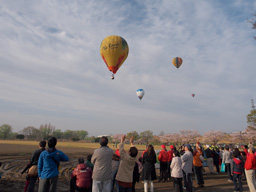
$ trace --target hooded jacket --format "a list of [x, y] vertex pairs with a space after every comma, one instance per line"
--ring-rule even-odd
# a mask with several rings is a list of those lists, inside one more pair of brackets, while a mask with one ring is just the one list
[[76, 177], [76, 183], [77, 187], [82, 188], [89, 188], [91, 187], [92, 177], [92, 171], [90, 167], [88, 167], [83, 163], [79, 164], [78, 164], [76, 168], [74, 170], [71, 175], [71, 179], [72, 178]]
[[167, 162], [169, 157], [168, 154], [168, 152], [163, 149], [162, 149], [159, 154], [158, 159], [158, 160], [163, 162]]
[[231, 164], [231, 173], [238, 174], [242, 174], [243, 169], [242, 166], [242, 161], [238, 158], [233, 158]]
[[256, 169], [256, 159], [254, 155], [255, 154], [252, 154], [248, 153], [247, 156], [246, 163], [245, 161], [245, 166], [244, 166], [246, 170], [255, 169]]
[[[45, 179], [54, 177], [58, 176], [59, 172], [58, 170], [58, 166], [56, 162], [64, 161], [68, 161], [70, 159], [61, 151], [57, 150], [54, 148], [49, 148], [41, 153], [38, 162], [38, 177], [42, 178], [40, 179]], [[54, 160], [55, 158], [55, 162]]]

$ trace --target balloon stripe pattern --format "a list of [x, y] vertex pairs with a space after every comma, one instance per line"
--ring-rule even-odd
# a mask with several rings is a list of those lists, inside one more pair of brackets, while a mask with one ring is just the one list
[[105, 38], [101, 43], [100, 50], [101, 56], [103, 60], [109, 69], [114, 75], [121, 66], [126, 59], [128, 55], [129, 51], [128, 45], [126, 41], [126, 40], [119, 36], [112, 35]]
[[180, 67], [183, 61], [182, 58], [178, 57], [174, 57], [176, 58], [173, 58], [172, 62], [175, 67], [178, 68]]

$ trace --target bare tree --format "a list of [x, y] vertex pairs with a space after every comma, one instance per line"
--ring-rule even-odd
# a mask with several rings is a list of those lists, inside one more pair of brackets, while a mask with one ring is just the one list
[[225, 135], [225, 133], [220, 131], [210, 131], [206, 132], [203, 136], [203, 140], [206, 142], [213, 143], [215, 146]]
[[194, 141], [199, 137], [200, 137], [200, 135], [198, 131], [196, 130], [183, 130], [181, 131], [180, 132], [180, 137], [183, 143], [190, 143]]

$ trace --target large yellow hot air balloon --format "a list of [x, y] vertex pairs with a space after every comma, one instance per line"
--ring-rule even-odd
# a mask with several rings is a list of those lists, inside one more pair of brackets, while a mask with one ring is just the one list
[[183, 61], [182, 58], [178, 57], [174, 57], [176, 58], [173, 58], [172, 62], [175, 67], [178, 68], [180, 67]]
[[128, 55], [129, 50], [127, 42], [122, 37], [113, 35], [105, 38], [101, 43], [100, 50], [101, 56], [110, 71], [113, 72], [112, 79], [114, 79], [114, 75], [121, 66], [126, 59]]

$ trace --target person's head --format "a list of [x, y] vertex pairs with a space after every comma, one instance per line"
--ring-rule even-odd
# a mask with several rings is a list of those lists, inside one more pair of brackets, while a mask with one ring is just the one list
[[164, 150], [165, 150], [166, 146], [165, 148], [165, 145], [161, 145], [161, 149]]
[[80, 164], [84, 163], [84, 158], [80, 157], [78, 160], [79, 165]]
[[240, 153], [239, 149], [237, 148], [235, 148], [234, 151], [235, 152], [239, 155]]
[[219, 149], [224, 150], [224, 147], [222, 147]]
[[45, 148], [46, 145], [46, 141], [42, 140], [44, 141], [40, 141], [39, 143], [39, 147], [44, 148]]
[[239, 155], [236, 150], [235, 152], [234, 150], [233, 155], [234, 158], [238, 158], [239, 156]]
[[192, 149], [190, 144], [186, 144], [185, 147], [185, 151], [191, 151], [191, 149]]
[[248, 152], [251, 154], [253, 154], [254, 150], [254, 147], [250, 146], [252, 147], [249, 147]]
[[102, 136], [100, 139], [100, 145], [103, 146], [107, 146], [108, 142], [108, 138], [106, 136]]
[[87, 156], [87, 161], [89, 161], [90, 163], [92, 156], [91, 154]]
[[244, 145], [244, 148], [248, 150], [248, 146], [246, 145]]
[[174, 146], [172, 145], [170, 145], [170, 149], [173, 150], [174, 150]]
[[173, 152], [173, 156], [180, 157], [180, 154], [178, 150], [176, 150]]
[[50, 148], [54, 148], [55, 147], [57, 143], [57, 139], [54, 137], [49, 137], [48, 142], [48, 147]]
[[225, 150], [228, 151], [229, 151], [229, 147], [227, 146], [225, 146]]
[[149, 145], [148, 146], [147, 150], [148, 154], [151, 154], [154, 150], [153, 144], [152, 146], [151, 144]]
[[136, 157], [138, 153], [138, 149], [135, 147], [130, 147], [129, 152], [130, 156], [132, 157]]

